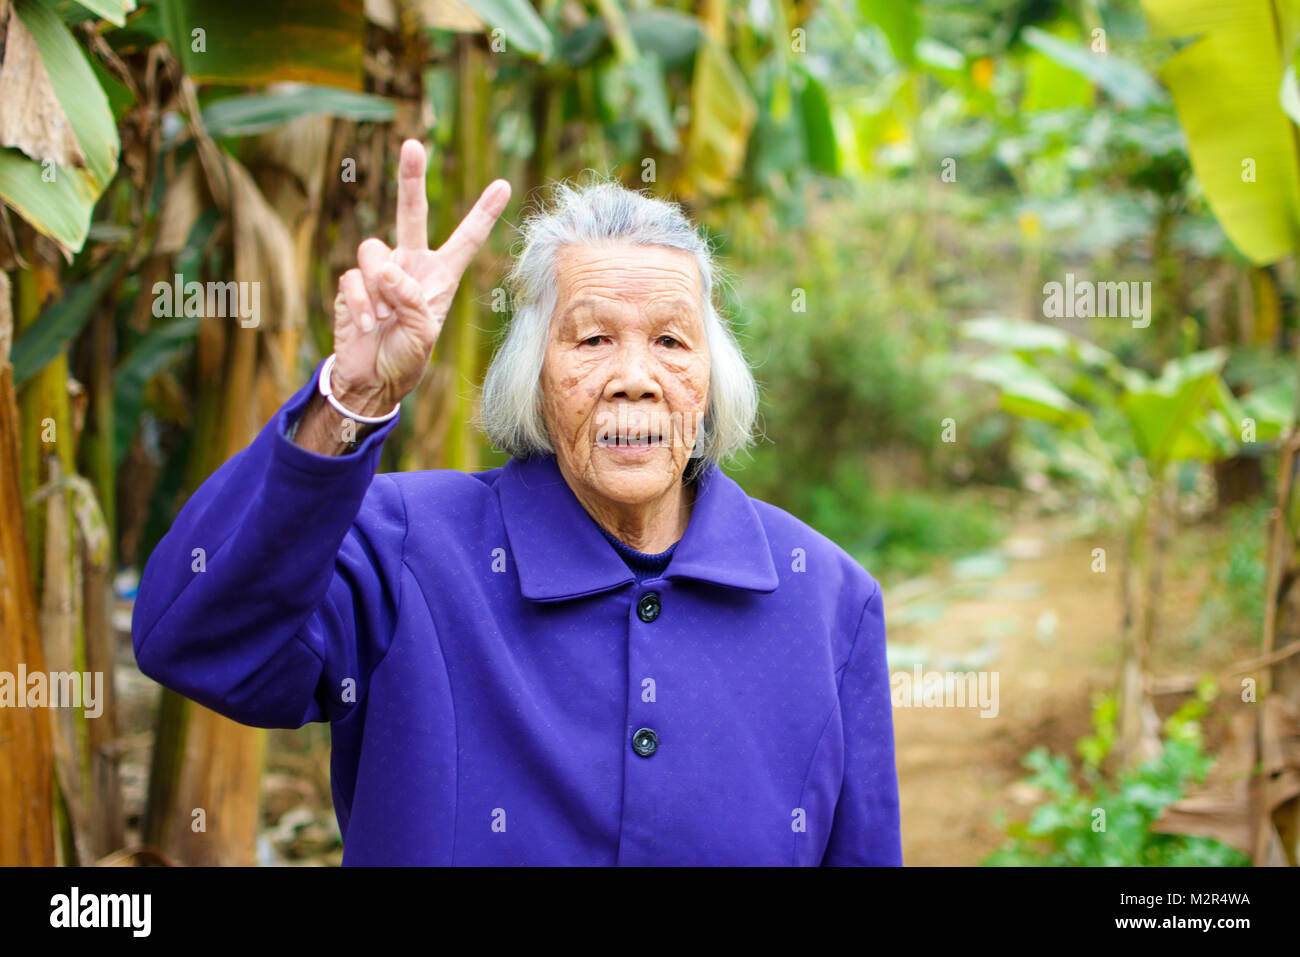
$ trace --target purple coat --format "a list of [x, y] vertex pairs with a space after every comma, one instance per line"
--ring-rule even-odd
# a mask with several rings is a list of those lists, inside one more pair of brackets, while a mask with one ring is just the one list
[[531, 458], [475, 474], [441, 470], [376, 474], [381, 444], [396, 420], [369, 435], [352, 454], [327, 458], [298, 447], [284, 435], [315, 389], [315, 377], [281, 408], [250, 446], [225, 463], [195, 492], [146, 564], [133, 617], [133, 643], [141, 671], [163, 684], [245, 725], [290, 728], [328, 720], [332, 729], [332, 792], [348, 865], [901, 865], [901, 841], [882, 597], [876, 581], [840, 547], [784, 511], [752, 498], [713, 465], [703, 475], [688, 527], [664, 573], [639, 582], [568, 488], [552, 457]]

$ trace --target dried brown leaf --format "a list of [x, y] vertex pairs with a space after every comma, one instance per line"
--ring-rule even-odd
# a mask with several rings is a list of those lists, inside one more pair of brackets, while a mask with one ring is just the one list
[[[1155, 832], [1207, 836], [1234, 847], [1255, 859], [1268, 851], [1257, 847], [1260, 823], [1284, 803], [1300, 795], [1300, 725], [1293, 707], [1281, 696], [1270, 696], [1258, 705], [1258, 711], [1242, 711], [1229, 724], [1229, 733], [1205, 782], [1163, 812], [1151, 828]], [[1257, 721], [1263, 746], [1263, 762], [1257, 761]]]
[[11, 15], [8, 19], [3, 61], [0, 65], [0, 102], [5, 106], [0, 112], [0, 147], [15, 147], [37, 161], [51, 160], [62, 167], [85, 167], [86, 160], [66, 114], [59, 102], [35, 40], [17, 15]]

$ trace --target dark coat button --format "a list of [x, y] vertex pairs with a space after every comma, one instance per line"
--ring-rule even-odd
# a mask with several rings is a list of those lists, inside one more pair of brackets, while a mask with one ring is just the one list
[[656, 752], [658, 745], [658, 735], [654, 730], [647, 728], [641, 728], [636, 731], [632, 739], [632, 745], [634, 750], [639, 756], [648, 757]]
[[637, 605], [637, 615], [643, 622], [650, 623], [657, 619], [661, 610], [661, 601], [659, 595], [653, 591], [642, 596]]

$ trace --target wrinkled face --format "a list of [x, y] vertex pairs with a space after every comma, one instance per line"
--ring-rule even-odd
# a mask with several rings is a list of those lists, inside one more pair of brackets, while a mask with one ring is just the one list
[[679, 487], [708, 402], [710, 362], [702, 311], [701, 278], [694, 256], [665, 246], [566, 246], [557, 257], [558, 294], [542, 374], [545, 420], [562, 474], [580, 500], [595, 500], [613, 508], [650, 505]]

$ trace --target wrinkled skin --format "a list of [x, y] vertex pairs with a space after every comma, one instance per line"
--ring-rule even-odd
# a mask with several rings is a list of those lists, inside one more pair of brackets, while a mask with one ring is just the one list
[[647, 553], [660, 553], [680, 539], [689, 519], [694, 490], [682, 480], [693, 442], [708, 401], [710, 359], [702, 311], [701, 278], [693, 256], [668, 247], [621, 245], [564, 247], [557, 258], [558, 295], [542, 372], [544, 416], [561, 472], [581, 504], [601, 526], [631, 547]]

